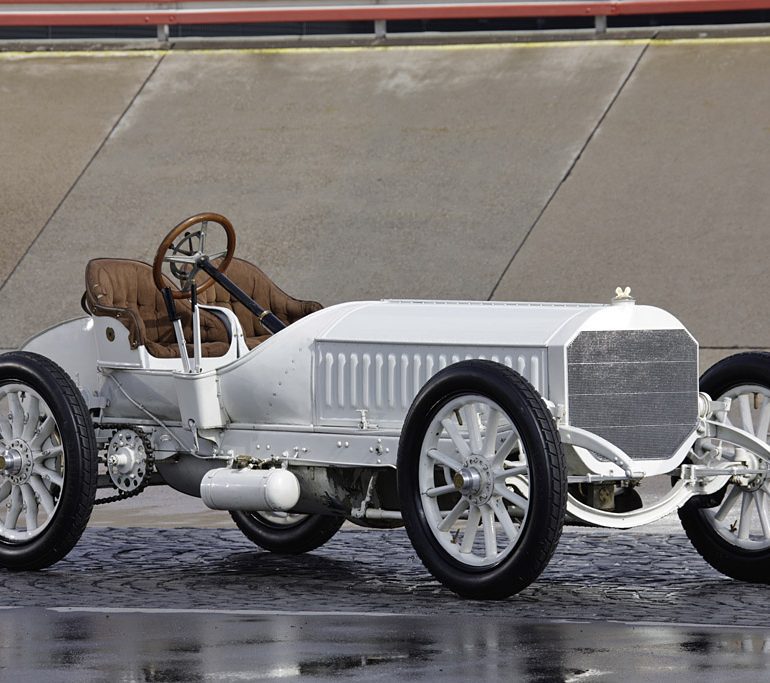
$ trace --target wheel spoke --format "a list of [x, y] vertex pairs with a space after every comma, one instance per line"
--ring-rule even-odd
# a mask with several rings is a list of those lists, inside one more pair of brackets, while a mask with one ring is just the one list
[[737, 500], [740, 495], [740, 490], [737, 486], [730, 489], [715, 515], [715, 519], [720, 522], [723, 522], [730, 510]]
[[467, 426], [471, 453], [480, 453], [482, 449], [482, 444], [479, 421], [479, 416], [474, 404], [469, 404], [462, 407], [462, 414]]
[[13, 486], [12, 486], [11, 482], [6, 480], [0, 486], [0, 504], [4, 503], [10, 495], [12, 491]]
[[498, 482], [494, 487], [495, 494], [501, 497], [514, 505], [523, 511], [528, 510], [528, 500], [516, 492], [512, 491], [503, 484]]
[[10, 442], [13, 438], [11, 425], [7, 418], [3, 415], [0, 415], [0, 440]]
[[483, 455], [487, 457], [492, 457], [495, 453], [495, 447], [497, 438], [497, 434], [501, 415], [499, 411], [490, 408], [490, 412], [487, 420], [486, 431], [486, 435], [483, 450]]
[[44, 481], [48, 481], [60, 487], [63, 485], [63, 478], [60, 473], [38, 464], [33, 469], [34, 474], [39, 476]]
[[739, 539], [746, 540], [749, 538], [750, 528], [750, 512], [753, 496], [748, 492], [744, 491], [742, 495], [738, 534]]
[[763, 396], [763, 403], [759, 414], [755, 436], [761, 440], [767, 441], [768, 436], [768, 432], [770, 429], [770, 401], [767, 396]]
[[14, 485], [11, 497], [11, 503], [5, 518], [5, 525], [6, 529], [11, 530], [15, 529], [20, 514], [22, 510], [22, 495], [19, 487]]
[[488, 503], [492, 509], [496, 517], [500, 522], [504, 532], [510, 541], [514, 541], [518, 536], [518, 530], [510, 516], [505, 506], [499, 498], [492, 498]]
[[37, 434], [29, 443], [33, 450], [40, 448], [45, 441], [50, 437], [53, 432], [56, 425], [54, 418], [50, 415], [48, 415], [41, 425]]
[[24, 427], [24, 412], [18, 393], [12, 391], [8, 393], [7, 397], [12, 427], [12, 438], [20, 438], [22, 435]]
[[29, 393], [27, 395], [27, 421], [23, 430], [22, 439], [28, 441], [32, 438], [39, 424], [40, 414], [40, 402], [37, 396]]
[[754, 498], [763, 535], [766, 539], [770, 539], [770, 519], [768, 516], [768, 495], [765, 491], [760, 489], [755, 495]]
[[449, 482], [453, 481], [452, 480], [452, 475], [451, 470], [448, 466], [444, 465], [441, 469], [442, 473], [444, 477], [444, 481]]
[[442, 521], [437, 527], [439, 531], [445, 532], [450, 530], [453, 525], [454, 525], [469, 506], [469, 502], [466, 498], [462, 498]]
[[63, 447], [59, 445], [41, 452], [34, 456], [34, 460], [35, 464], [42, 463], [50, 459], [56, 458], [63, 455]]
[[426, 453], [430, 458], [448, 467], [452, 470], [457, 471], [461, 469], [462, 465], [453, 458], [435, 449], [431, 449]]
[[456, 492], [457, 490], [453, 484], [443, 486], [428, 488], [424, 493], [426, 495], [433, 498], [450, 493]]
[[486, 552], [485, 559], [493, 559], [497, 554], [497, 536], [494, 522], [495, 516], [492, 508], [488, 505], [484, 505], [481, 509], [481, 516], [484, 535], [485, 550]]
[[460, 547], [460, 552], [466, 554], [471, 552], [477, 533], [481, 516], [479, 508], [476, 506], [472, 506], [469, 512], [462, 543]]
[[467, 458], [471, 455], [471, 451], [464, 439], [460, 434], [457, 423], [449, 418], [443, 418], [441, 423], [461, 456], [461, 458]]
[[34, 492], [28, 483], [21, 486], [23, 501], [26, 508], [25, 513], [25, 520], [27, 533], [33, 531], [38, 527], [38, 507]]
[[751, 412], [749, 394], [742, 394], [738, 397], [738, 401], [743, 429], [753, 435], [754, 433], [754, 427]]
[[505, 461], [511, 454], [513, 450], [519, 442], [519, 434], [514, 430], [508, 437], [500, 447], [495, 454], [492, 463], [492, 467], [495, 468], [501, 467]]
[[495, 479], [506, 478], [516, 476], [527, 473], [529, 468], [525, 465], [523, 465], [507, 469], [504, 469], [495, 474]]
[[208, 260], [213, 262], [216, 259], [224, 257], [228, 253], [226, 249], [221, 251], [215, 252], [211, 254], [207, 257], [210, 259]]
[[53, 512], [55, 508], [55, 503], [51, 494], [41, 479], [36, 476], [32, 476], [29, 481], [29, 484], [34, 492], [37, 496], [46, 514], [50, 516]]

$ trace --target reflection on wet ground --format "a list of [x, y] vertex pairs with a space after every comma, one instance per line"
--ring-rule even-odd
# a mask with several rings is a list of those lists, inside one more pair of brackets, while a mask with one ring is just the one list
[[469, 616], [452, 619], [403, 615], [259, 614], [210, 612], [98, 612], [19, 609], [0, 612], [1, 679], [12, 681], [112, 681], [126, 683], [153, 681], [327, 680], [345, 678], [373, 681], [400, 680], [508, 680], [537, 682], [598, 681], [696, 681], [725, 679], [752, 682], [766, 680], [770, 672], [770, 629], [705, 628], [696, 626], [632, 625], [617, 623], [526, 623], [507, 618], [474, 617], [469, 604]]
[[704, 680], [757, 681], [770, 679], [770, 634], [766, 614], [768, 586], [737, 582], [720, 575], [699, 558], [683, 534], [640, 534], [580, 529], [567, 530], [548, 569], [533, 586], [506, 601], [479, 602], [463, 600], [448, 592], [424, 570], [403, 531], [343, 531], [318, 551], [302, 556], [282, 557], [258, 550], [235, 530], [90, 529], [67, 559], [49, 570], [32, 573], [0, 572], [0, 681], [103, 681], [132, 683], [141, 681], [338, 680], [418, 680], [615, 681]]

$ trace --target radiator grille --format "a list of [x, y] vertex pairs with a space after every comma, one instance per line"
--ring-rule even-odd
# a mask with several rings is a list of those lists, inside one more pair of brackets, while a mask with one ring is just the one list
[[665, 459], [671, 456], [692, 432], [696, 425], [698, 380], [697, 345], [685, 330], [591, 331], [580, 333], [567, 349], [569, 413], [570, 424], [598, 434], [620, 448], [634, 459]]

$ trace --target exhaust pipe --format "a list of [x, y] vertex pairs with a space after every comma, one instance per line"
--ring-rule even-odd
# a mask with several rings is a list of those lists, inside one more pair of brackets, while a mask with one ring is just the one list
[[296, 505], [300, 496], [300, 486], [297, 477], [286, 469], [275, 468], [267, 470], [216, 468], [207, 472], [202, 479], [200, 485], [201, 498], [207, 507], [217, 510], [276, 511], [288, 511]]

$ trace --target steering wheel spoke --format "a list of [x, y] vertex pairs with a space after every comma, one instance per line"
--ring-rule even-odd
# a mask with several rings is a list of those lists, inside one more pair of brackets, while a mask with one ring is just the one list
[[198, 256], [184, 256], [174, 255], [168, 256], [168, 255], [163, 257], [163, 263], [174, 263], [193, 264], [197, 264], [200, 257]]

